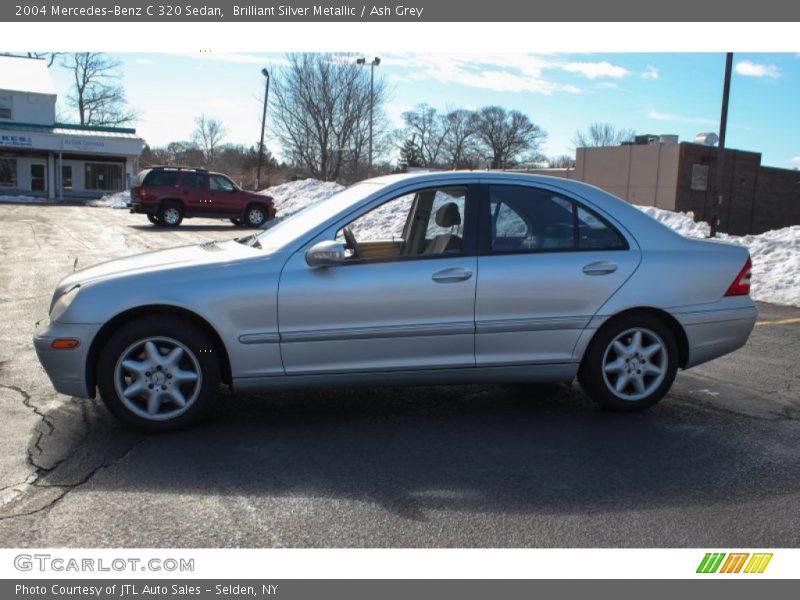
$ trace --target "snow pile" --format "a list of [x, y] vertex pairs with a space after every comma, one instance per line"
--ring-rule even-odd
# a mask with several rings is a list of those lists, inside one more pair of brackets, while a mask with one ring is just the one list
[[674, 212], [653, 207], [645, 206], [635, 206], [651, 217], [655, 219], [681, 234], [690, 237], [707, 237], [710, 232], [710, 228], [708, 224], [704, 222], [695, 222], [693, 212], [684, 213], [680, 212]]
[[9, 203], [41, 203], [45, 201], [45, 198], [28, 196], [21, 195], [17, 196], [4, 195], [0, 195], [0, 202]]
[[131, 200], [129, 189], [124, 191], [102, 196], [100, 199], [87, 201], [87, 206], [98, 207], [106, 207], [120, 209], [129, 208]]
[[261, 190], [259, 193], [272, 197], [274, 200], [278, 218], [285, 218], [307, 207], [326, 199], [344, 189], [342, 185], [335, 182], [324, 182], [309, 178], [308, 179], [289, 182]]
[[[800, 306], [800, 224], [776, 230], [772, 230], [756, 235], [737, 236], [720, 233], [717, 239], [742, 245], [749, 249], [753, 265], [751, 296], [756, 300], [778, 304], [794, 306]], [[677, 213], [656, 208], [636, 206], [642, 211], [683, 235], [700, 238], [707, 237], [709, 233], [708, 223], [695, 223], [692, 213]]]

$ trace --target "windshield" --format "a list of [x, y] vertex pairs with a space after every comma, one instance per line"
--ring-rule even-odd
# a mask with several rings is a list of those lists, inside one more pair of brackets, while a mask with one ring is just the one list
[[261, 248], [272, 251], [282, 248], [304, 235], [311, 229], [333, 217], [340, 212], [353, 206], [366, 197], [380, 189], [381, 184], [362, 182], [349, 187], [327, 199], [309, 206], [288, 217], [256, 236]]

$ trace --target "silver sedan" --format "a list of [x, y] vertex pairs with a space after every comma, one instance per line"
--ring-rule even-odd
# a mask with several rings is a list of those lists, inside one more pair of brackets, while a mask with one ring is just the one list
[[496, 172], [447, 172], [383, 177], [361, 182], [255, 235], [226, 242], [214, 242], [139, 255], [97, 265], [65, 277], [55, 290], [49, 316], [34, 335], [37, 354], [58, 392], [92, 398], [98, 389], [110, 411], [129, 425], [150, 431], [194, 424], [212, 408], [221, 382], [237, 390], [269, 390], [318, 386], [492, 382], [579, 381], [586, 393], [607, 409], [637, 411], [655, 404], [669, 390], [677, 371], [732, 352], [746, 343], [758, 313], [749, 295], [750, 259], [746, 248], [719, 242], [684, 238], [618, 198], [591, 186], [563, 179]]

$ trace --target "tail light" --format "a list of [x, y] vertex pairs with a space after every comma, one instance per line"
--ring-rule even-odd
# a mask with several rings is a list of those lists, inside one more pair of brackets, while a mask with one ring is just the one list
[[751, 277], [752, 263], [749, 256], [744, 266], [732, 283], [725, 294], [725, 296], [732, 296], [747, 295], [750, 293]]
[[138, 191], [138, 195], [140, 200], [144, 200], [146, 196], [146, 193], [144, 189], [143, 188], [139, 188]]

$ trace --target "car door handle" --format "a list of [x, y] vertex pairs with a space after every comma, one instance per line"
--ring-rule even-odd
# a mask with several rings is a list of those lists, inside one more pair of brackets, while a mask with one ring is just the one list
[[472, 276], [472, 271], [467, 269], [453, 267], [455, 268], [447, 268], [437, 272], [432, 275], [432, 281], [439, 283], [449, 283], [463, 281], [470, 279]]
[[616, 263], [606, 260], [599, 261], [596, 261], [588, 264], [583, 267], [583, 272], [588, 275], [604, 275], [612, 273], [616, 271], [618, 267]]

